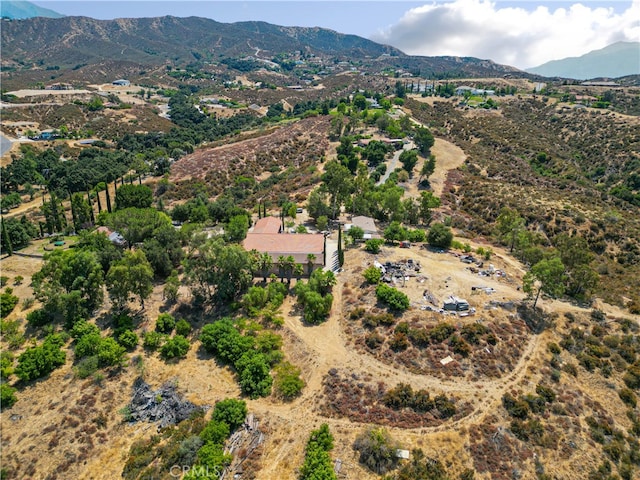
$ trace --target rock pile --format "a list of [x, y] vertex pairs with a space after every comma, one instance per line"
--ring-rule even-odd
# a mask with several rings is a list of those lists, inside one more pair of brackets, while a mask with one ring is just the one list
[[188, 401], [182, 399], [182, 397], [178, 394], [176, 382], [168, 382], [155, 391], [141, 378], [137, 378], [134, 383], [132, 399], [128, 406], [129, 412], [129, 417], [132, 422], [137, 422], [141, 421], [150, 422], [158, 422], [160, 428], [176, 424], [183, 420], [187, 419], [197, 410], [202, 409]]

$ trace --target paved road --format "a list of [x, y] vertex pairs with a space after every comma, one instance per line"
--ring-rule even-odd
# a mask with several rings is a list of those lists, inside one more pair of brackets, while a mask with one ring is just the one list
[[386, 172], [380, 179], [377, 183], [377, 185], [381, 185], [385, 183], [389, 176], [397, 167], [398, 162], [399, 158], [403, 151], [410, 150], [416, 148], [413, 142], [408, 143], [403, 145], [403, 148], [395, 152], [391, 160], [387, 166]]

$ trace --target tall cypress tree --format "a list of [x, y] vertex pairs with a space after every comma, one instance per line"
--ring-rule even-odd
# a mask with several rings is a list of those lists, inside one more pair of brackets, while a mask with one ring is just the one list
[[91, 199], [89, 190], [87, 190], [87, 200], [90, 207], [90, 215], [91, 223], [94, 224], [95, 224], [95, 218], [94, 214], [93, 205]]
[[10, 256], [13, 254], [13, 250], [10, 238], [9, 237], [7, 230], [5, 227], [4, 220], [0, 218], [0, 226], [2, 243], [5, 248], [7, 252], [8, 256]]
[[106, 204], [108, 213], [112, 213], [112, 210], [110, 197], [108, 189], [109, 185], [107, 183], [105, 190], [106, 200]]

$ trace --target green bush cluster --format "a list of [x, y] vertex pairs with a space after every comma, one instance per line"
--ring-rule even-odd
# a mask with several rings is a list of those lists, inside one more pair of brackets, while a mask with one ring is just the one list
[[335, 480], [337, 477], [333, 468], [333, 463], [329, 454], [334, 445], [334, 438], [330, 432], [327, 423], [321, 425], [319, 429], [312, 431], [306, 446], [304, 462], [300, 470], [299, 480]]
[[190, 343], [188, 339], [181, 335], [178, 334], [173, 337], [167, 339], [160, 349], [160, 353], [163, 359], [167, 360], [175, 358], [180, 358], [185, 357], [190, 347]]
[[43, 343], [38, 346], [30, 347], [18, 357], [18, 364], [15, 370], [15, 374], [23, 381], [28, 381], [40, 378], [48, 374], [65, 363], [66, 359], [66, 352], [60, 349], [64, 344], [63, 337], [59, 334], [54, 334], [46, 337]]
[[333, 302], [333, 295], [330, 293], [333, 286], [336, 282], [333, 272], [318, 269], [313, 271], [307, 283], [301, 282], [297, 283], [295, 289], [297, 299], [303, 310], [303, 316], [305, 321], [312, 324], [319, 324], [326, 320], [331, 310]]
[[273, 350], [279, 350], [280, 345], [274, 346], [271, 350], [263, 348], [259, 349], [255, 337], [243, 335], [230, 318], [226, 318], [203, 327], [200, 337], [203, 347], [221, 361], [234, 366], [236, 370], [242, 392], [252, 398], [268, 396], [271, 392], [273, 380], [270, 374], [271, 365], [270, 358], [279, 358], [273, 355]]
[[376, 288], [376, 296], [378, 300], [388, 305], [391, 310], [402, 312], [408, 309], [410, 305], [410, 301], [406, 294], [398, 290], [383, 283], [380, 283]]

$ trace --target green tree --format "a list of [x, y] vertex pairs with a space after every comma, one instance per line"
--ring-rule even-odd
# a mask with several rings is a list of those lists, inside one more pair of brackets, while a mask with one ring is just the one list
[[176, 323], [175, 318], [171, 314], [167, 313], [160, 313], [156, 321], [155, 331], [165, 334], [170, 334], [175, 327]]
[[306, 446], [304, 462], [300, 470], [299, 480], [335, 480], [337, 477], [334, 471], [332, 461], [329, 453], [333, 448], [334, 440], [327, 424], [322, 424], [318, 430], [312, 431]]
[[180, 358], [185, 357], [190, 347], [190, 341], [183, 336], [179, 334], [167, 340], [161, 348], [160, 354], [165, 360], [175, 358]]
[[450, 228], [441, 223], [436, 223], [431, 226], [427, 235], [427, 241], [430, 245], [446, 249], [450, 247], [453, 240], [453, 234], [450, 229]]
[[216, 403], [211, 417], [212, 421], [223, 422], [227, 424], [231, 432], [235, 431], [239, 426], [243, 424], [247, 415], [246, 401], [229, 398]]
[[243, 393], [253, 399], [268, 396], [271, 392], [273, 380], [270, 374], [270, 366], [266, 356], [253, 350], [249, 350], [242, 355], [235, 363], [236, 370], [238, 371], [239, 383]]
[[365, 234], [364, 230], [360, 227], [356, 226], [352, 226], [347, 232], [346, 230], [346, 235], [350, 237], [351, 239], [352, 244], [356, 244], [358, 241], [363, 239]]
[[511, 209], [507, 207], [503, 207], [500, 212], [496, 220], [496, 226], [499, 238], [509, 246], [511, 252], [513, 252], [519, 233], [525, 228], [525, 222], [524, 220], [515, 209]]
[[86, 317], [102, 304], [104, 279], [102, 268], [93, 252], [80, 249], [73, 250], [57, 250], [45, 255], [43, 267], [32, 278], [33, 287], [36, 296], [51, 314], [69, 312], [70, 304], [76, 298], [75, 304], [82, 310], [78, 314], [82, 317]]
[[379, 283], [382, 277], [382, 273], [380, 269], [375, 266], [369, 266], [363, 273], [366, 281], [371, 284], [375, 285]]
[[[322, 189], [330, 195], [331, 214], [331, 218], [335, 219], [339, 212], [341, 206], [349, 196], [352, 191], [352, 172], [338, 161], [333, 160], [326, 163], [324, 172], [321, 177], [323, 182]], [[311, 208], [309, 210], [311, 215]]]
[[92, 225], [92, 209], [88, 202], [81, 193], [76, 193], [71, 196], [71, 205], [75, 231], [77, 232]]
[[403, 165], [403, 169], [407, 171], [410, 178], [413, 176], [413, 171], [418, 161], [418, 155], [416, 150], [403, 150], [400, 155], [399, 160]]
[[237, 215], [232, 217], [231, 217], [228, 223], [225, 228], [225, 239], [229, 242], [233, 242], [238, 243], [245, 239], [248, 231], [249, 225], [249, 218], [245, 215]]
[[18, 364], [15, 370], [16, 376], [24, 381], [31, 381], [43, 377], [64, 364], [66, 360], [66, 352], [60, 349], [64, 343], [60, 335], [49, 335], [41, 345], [29, 348], [18, 357]]
[[[329, 202], [330, 202], [328, 193], [321, 188], [317, 188], [310, 192], [307, 202], [307, 210], [310, 217], [315, 218], [317, 223], [323, 216], [326, 219], [332, 212]], [[324, 229], [318, 226], [319, 230], [326, 230], [326, 224]]]
[[385, 229], [383, 235], [385, 240], [393, 244], [397, 241], [400, 242], [407, 238], [407, 232], [405, 228], [399, 223], [401, 222], [394, 221]]
[[10, 408], [16, 403], [17, 399], [16, 394], [15, 396], [16, 389], [12, 387], [5, 383], [1, 383], [0, 386], [0, 411], [6, 409]]
[[424, 161], [420, 172], [420, 176], [419, 183], [421, 183], [428, 179], [435, 172], [436, 160], [435, 155], [431, 154]]
[[383, 283], [379, 283], [376, 288], [376, 296], [378, 300], [388, 305], [390, 309], [401, 312], [407, 310], [410, 306], [410, 301], [406, 294], [398, 290]]
[[423, 127], [419, 127], [415, 129], [414, 140], [417, 146], [419, 151], [424, 157], [428, 157], [430, 154], [430, 150], [433, 146], [435, 142], [433, 135], [427, 128]]
[[598, 275], [593, 268], [589, 266], [594, 257], [585, 238], [577, 235], [573, 236], [569, 236], [565, 234], [561, 234], [555, 240], [555, 245], [559, 252], [561, 261], [565, 265], [566, 271], [567, 293], [572, 296], [582, 296], [586, 291], [591, 290], [597, 285], [599, 279]]
[[107, 274], [106, 282], [109, 295], [117, 309], [123, 309], [126, 305], [129, 299], [130, 295], [138, 296], [142, 309], [144, 309], [144, 302], [151, 294], [153, 290], [153, 270], [142, 250], [126, 251], [122, 259], [112, 266]]
[[149, 187], [142, 185], [127, 184], [117, 188], [115, 196], [116, 210], [121, 210], [131, 208], [145, 209], [150, 208], [153, 202], [153, 192]]
[[195, 296], [204, 301], [229, 302], [243, 295], [251, 284], [253, 277], [254, 265], [252, 256], [239, 245], [226, 245], [222, 239], [216, 238], [207, 241], [185, 260], [185, 275], [187, 283], [191, 286]]
[[559, 257], [554, 257], [550, 259], [544, 259], [534, 265], [529, 272], [526, 273], [523, 279], [523, 289], [526, 293], [531, 294], [535, 293], [533, 307], [535, 309], [540, 293], [543, 292], [553, 297], [558, 297], [564, 293], [565, 268]]
[[126, 208], [117, 211], [111, 214], [107, 215], [105, 223], [112, 230], [120, 233], [127, 243], [128, 248], [132, 248], [135, 244], [144, 242], [145, 240], [153, 237], [155, 232], [165, 226], [172, 228], [171, 220], [167, 215], [152, 208], [141, 209], [137, 208]]

